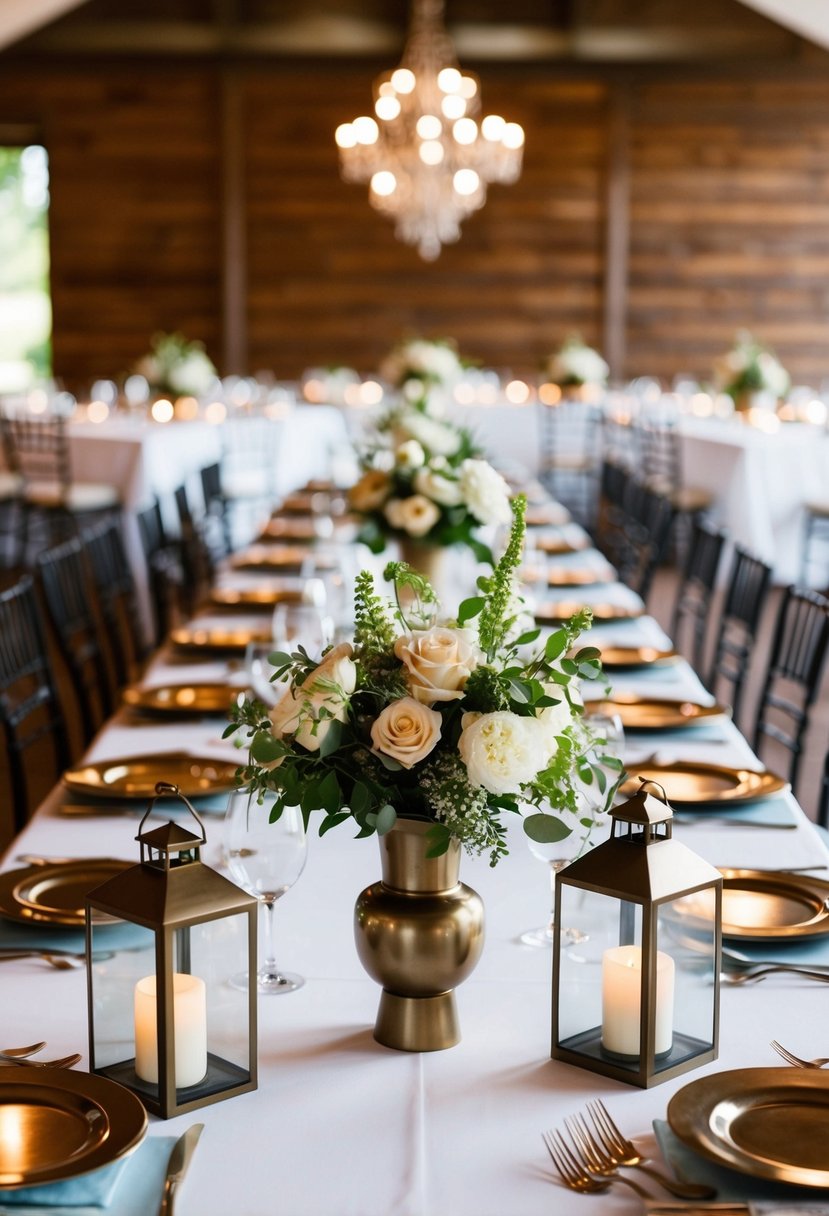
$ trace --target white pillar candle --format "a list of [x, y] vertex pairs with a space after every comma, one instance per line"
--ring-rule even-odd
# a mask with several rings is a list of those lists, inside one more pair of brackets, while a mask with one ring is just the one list
[[[609, 1051], [619, 1055], [636, 1056], [640, 1054], [640, 1015], [642, 972], [642, 952], [640, 947], [633, 945], [614, 947], [604, 952], [602, 960], [602, 1045]], [[670, 955], [658, 950], [656, 958], [655, 1054], [659, 1055], [671, 1049], [673, 1038], [674, 962]]]
[[[175, 1084], [177, 1088], [189, 1087], [202, 1081], [207, 1071], [206, 988], [203, 980], [193, 975], [173, 973], [173, 1005], [175, 1072]], [[158, 1068], [156, 976], [149, 976], [137, 982], [134, 995], [135, 1066], [138, 1077], [153, 1084], [158, 1084]]]

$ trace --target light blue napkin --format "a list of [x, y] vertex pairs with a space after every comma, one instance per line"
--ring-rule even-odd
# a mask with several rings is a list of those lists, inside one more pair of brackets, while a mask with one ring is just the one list
[[104, 1209], [111, 1208], [115, 1216], [147, 1216], [157, 1210], [163, 1189], [167, 1164], [177, 1136], [147, 1136], [133, 1153], [93, 1172], [60, 1182], [9, 1190], [0, 1190], [0, 1214], [25, 1211], [27, 1216], [34, 1216], [37, 1211], [48, 1210], [50, 1216], [60, 1216], [64, 1211], [69, 1216], [99, 1216]]
[[[142, 814], [146, 811], [149, 799], [136, 799], [111, 796], [99, 797], [91, 794], [83, 795], [78, 792], [65, 790], [61, 802], [65, 804], [86, 806], [91, 805], [100, 806], [102, 813], [108, 810], [117, 811], [130, 811]], [[224, 814], [227, 809], [230, 792], [224, 792], [199, 796], [189, 799], [197, 812], [211, 814], [215, 813]], [[189, 813], [183, 803], [170, 798], [166, 798], [158, 804], [152, 818], [176, 818]], [[240, 764], [244, 758], [240, 753]]]
[[[64, 928], [31, 924], [21, 924], [0, 918], [0, 951], [32, 949], [38, 951], [64, 951], [74, 953], [83, 953], [85, 949], [85, 934], [83, 928]], [[148, 940], [146, 927], [129, 924], [116, 924], [97, 927], [94, 932], [95, 953], [139, 948], [145, 946]]]
[[[712, 1162], [698, 1154], [684, 1144], [673, 1132], [667, 1122], [655, 1119], [653, 1126], [656, 1138], [664, 1157], [679, 1177], [697, 1183], [707, 1184], [717, 1189], [717, 1201], [740, 1201], [797, 1200], [806, 1205], [812, 1199], [824, 1201], [829, 1197], [829, 1190], [819, 1189], [756, 1179]], [[809, 1211], [817, 1212], [823, 1209], [809, 1205]]]
[[783, 798], [769, 798], [760, 801], [731, 806], [726, 802], [712, 802], [706, 808], [699, 811], [693, 808], [677, 808], [674, 821], [680, 824], [684, 821], [703, 822], [708, 815], [719, 821], [724, 818], [764, 826], [776, 825], [796, 828], [798, 821], [795, 812], [788, 800]]

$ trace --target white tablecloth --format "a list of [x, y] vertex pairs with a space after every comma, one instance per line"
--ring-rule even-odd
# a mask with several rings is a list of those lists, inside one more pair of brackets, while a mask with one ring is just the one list
[[[207, 1126], [180, 1201], [180, 1216], [534, 1216], [583, 1213], [589, 1201], [555, 1186], [539, 1133], [600, 1096], [623, 1128], [649, 1145], [652, 1119], [664, 1116], [667, 1101], [688, 1077], [643, 1092], [550, 1059], [551, 955], [519, 944], [520, 932], [545, 922], [550, 890], [545, 867], [532, 857], [516, 822], [510, 830], [511, 855], [493, 871], [483, 859], [463, 859], [461, 877], [483, 895], [487, 917], [486, 947], [477, 971], [457, 992], [463, 1041], [451, 1050], [424, 1055], [398, 1053], [375, 1044], [371, 1032], [379, 994], [357, 961], [352, 935], [352, 905], [361, 888], [380, 877], [376, 841], [354, 841], [348, 825], [310, 842], [309, 862], [299, 882], [276, 908], [277, 956], [281, 966], [304, 974], [308, 983], [294, 995], [260, 999], [260, 1086], [258, 1091], [197, 1112]], [[780, 1036], [796, 1050], [815, 1055], [825, 1048], [826, 994], [819, 985], [784, 978], [753, 987], [723, 989], [720, 1059], [701, 1071], [777, 1064], [768, 1040]], [[83, 972], [58, 972], [37, 961], [3, 962], [2, 1042], [12, 1044], [45, 1038], [55, 1055], [86, 1047], [86, 990]], [[678, 836], [717, 865], [798, 866], [827, 862], [827, 853], [800, 811], [796, 829], [786, 831], [707, 824], [675, 828]], [[7, 869], [18, 852], [136, 857], [137, 812], [69, 819], [55, 813], [65, 795], [57, 789], [9, 852]], [[113, 721], [94, 742], [90, 757], [103, 758], [165, 749], [234, 756], [214, 722], [132, 725], [124, 718]], [[754, 763], [751, 751], [731, 723], [725, 722], [719, 742], [681, 743], [683, 753], [723, 763]], [[691, 669], [682, 662], [662, 675], [648, 674], [638, 684], [653, 694], [685, 698], [704, 694]], [[652, 618], [597, 627], [596, 640], [623, 643], [666, 641]], [[592, 1203], [598, 1212], [634, 1213], [641, 1209], [634, 1195], [618, 1188]], [[179, 660], [165, 670], [176, 679], [215, 676], [215, 663], [187, 669]], [[218, 856], [222, 820], [207, 815], [208, 860]], [[181, 1131], [195, 1120], [191, 1114], [164, 1124], [153, 1120], [149, 1134]], [[631, 756], [641, 755], [643, 743], [630, 741]], [[618, 683], [633, 689], [638, 680], [631, 674]], [[165, 674], [163, 664], [151, 672], [154, 683]]]

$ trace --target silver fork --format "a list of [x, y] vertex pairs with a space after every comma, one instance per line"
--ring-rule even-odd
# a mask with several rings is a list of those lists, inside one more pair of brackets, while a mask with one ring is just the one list
[[772, 1040], [770, 1045], [786, 1062], [795, 1067], [811, 1069], [820, 1069], [829, 1064], [829, 1058], [816, 1058], [809, 1060], [803, 1059], [791, 1052], [780, 1044], [777, 1040]]
[[580, 1120], [583, 1132], [593, 1145], [597, 1144], [615, 1166], [639, 1169], [661, 1185], [671, 1194], [679, 1198], [691, 1200], [702, 1200], [715, 1198], [717, 1191], [710, 1186], [675, 1180], [652, 1166], [645, 1163], [646, 1159], [637, 1149], [634, 1143], [625, 1137], [610, 1115], [601, 1100], [588, 1103], [588, 1111], [597, 1135], [592, 1135], [584, 1120]]
[[556, 1130], [542, 1133], [543, 1140], [561, 1181], [567, 1188], [584, 1193], [597, 1194], [608, 1190], [615, 1183], [620, 1183], [631, 1189], [643, 1199], [648, 1200], [654, 1198], [635, 1182], [616, 1173], [599, 1178], [593, 1177], [580, 1157], [576, 1155], [564, 1139], [560, 1132]]
[[779, 973], [794, 975], [824, 983], [829, 983], [829, 973], [815, 971], [791, 965], [782, 964], [778, 965], [761, 965], [752, 969], [722, 972], [720, 978], [722, 983], [732, 986], [761, 982], [766, 976]]
[[64, 1057], [52, 1060], [36, 1060], [0, 1054], [0, 1066], [17, 1066], [37, 1068], [70, 1068], [80, 1061], [81, 1057], [80, 1053], [74, 1053]]

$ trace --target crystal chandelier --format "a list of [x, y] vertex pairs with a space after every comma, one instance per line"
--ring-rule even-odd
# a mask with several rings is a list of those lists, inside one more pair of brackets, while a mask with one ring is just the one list
[[450, 38], [443, 24], [443, 0], [413, 0], [411, 26], [400, 66], [378, 78], [373, 85], [375, 117], [365, 115], [340, 125], [335, 133], [344, 181], [369, 182], [370, 205], [394, 220], [397, 238], [416, 247], [425, 261], [437, 259], [442, 245], [458, 240], [462, 221], [485, 203], [487, 185], [492, 182], [513, 183], [521, 172], [524, 137], [522, 126], [491, 114], [477, 122], [480, 104], [478, 78], [459, 69]]

